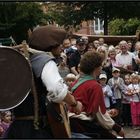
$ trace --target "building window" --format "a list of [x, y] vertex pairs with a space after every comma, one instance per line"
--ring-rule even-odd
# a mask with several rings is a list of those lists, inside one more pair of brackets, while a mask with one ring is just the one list
[[103, 31], [103, 28], [104, 22], [100, 20], [100, 30]]
[[95, 18], [94, 23], [94, 32], [97, 34], [103, 33], [104, 27], [103, 29], [104, 24], [104, 21], [101, 21], [99, 18]]
[[98, 30], [98, 20], [99, 19], [95, 18], [95, 30]]

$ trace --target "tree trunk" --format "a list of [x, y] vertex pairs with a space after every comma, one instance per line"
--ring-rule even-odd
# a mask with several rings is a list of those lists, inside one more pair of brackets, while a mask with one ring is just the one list
[[104, 35], [108, 35], [108, 21], [107, 10], [108, 6], [107, 8], [107, 3], [105, 1], [104, 6], [104, 11], [103, 9], [104, 13]]
[[104, 35], [108, 35], [108, 22], [107, 18], [104, 18]]

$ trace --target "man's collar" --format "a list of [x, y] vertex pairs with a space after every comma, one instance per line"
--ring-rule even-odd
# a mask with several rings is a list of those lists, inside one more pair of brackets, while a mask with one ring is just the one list
[[121, 52], [121, 55], [128, 55], [130, 53], [128, 51], [124, 53]]

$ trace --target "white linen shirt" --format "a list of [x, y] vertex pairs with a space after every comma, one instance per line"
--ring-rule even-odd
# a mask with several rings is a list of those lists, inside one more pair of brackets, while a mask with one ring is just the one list
[[54, 102], [59, 103], [64, 99], [67, 93], [68, 89], [67, 85], [65, 84], [64, 83], [64, 82], [58, 71], [58, 69], [55, 62], [52, 60], [51, 59], [48, 63], [47, 62], [43, 68], [41, 76], [42, 81], [46, 88], [48, 92], [47, 95], [48, 99]]

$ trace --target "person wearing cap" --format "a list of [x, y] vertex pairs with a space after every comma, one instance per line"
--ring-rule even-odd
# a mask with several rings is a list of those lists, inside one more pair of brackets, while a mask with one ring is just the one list
[[89, 41], [88, 37], [87, 36], [83, 36], [80, 38], [84, 40], [86, 45], [88, 45]]
[[69, 67], [71, 71], [71, 73], [75, 74], [77, 76], [79, 74], [78, 69], [78, 65], [82, 56], [85, 52], [86, 47], [85, 40], [81, 38], [78, 38], [76, 42], [76, 44], [77, 50], [70, 56], [69, 61]]
[[[13, 109], [13, 113], [15, 117], [13, 122], [9, 129], [5, 138], [54, 138], [54, 135], [52, 134], [53, 130], [50, 129], [51, 123], [50, 125], [47, 116], [49, 102], [60, 103], [63, 101], [70, 107], [71, 107], [76, 114], [80, 113], [82, 108], [82, 104], [74, 98], [74, 97], [68, 89], [67, 85], [64, 82], [58, 71], [58, 68], [56, 64], [56, 57], [59, 57], [61, 51], [60, 46], [65, 38], [67, 34], [65, 31], [57, 27], [53, 26], [42, 26], [33, 31], [29, 39], [29, 45], [31, 48], [39, 50], [40, 51], [31, 51], [30, 54], [29, 59], [31, 66], [34, 78], [35, 83], [32, 88], [31, 92], [24, 101], [20, 105]], [[53, 56], [48, 55], [50, 54], [45, 52], [50, 51]], [[57, 132], [61, 134], [60, 130]]]
[[120, 69], [119, 69], [115, 67], [112, 68], [112, 73], [116, 72], [120, 72]]
[[65, 78], [64, 78], [66, 82], [67, 86], [68, 84], [69, 90], [71, 88], [71, 84], [76, 80], [76, 76], [72, 73], [68, 73], [70, 74], [67, 74]]
[[91, 51], [89, 51], [84, 54], [80, 61], [80, 71], [82, 72], [79, 78], [73, 84], [71, 89], [72, 91], [72, 95], [83, 104], [83, 108], [82, 112], [78, 115], [74, 113], [70, 112], [69, 114], [70, 118], [71, 130], [74, 132], [80, 132], [83, 134], [87, 134], [87, 135], [92, 137], [93, 138], [117, 138], [109, 132], [112, 130], [116, 131], [117, 135], [124, 136], [124, 133], [122, 127], [115, 123], [115, 122], [110, 116], [107, 111], [105, 106], [102, 88], [100, 84], [97, 82], [96, 78], [100, 75], [102, 67], [103, 58], [102, 55], [97, 52]]
[[[69, 65], [69, 58], [70, 58], [70, 56], [75, 52], [75, 50], [77, 50], [77, 48], [75, 47], [74, 42], [71, 42], [71, 40], [70, 39], [66, 39], [63, 41], [64, 53], [66, 55], [67, 59], [66, 60], [67, 63], [66, 64]], [[74, 41], [74, 39], [72, 39]], [[76, 41], [75, 42], [76, 43]], [[76, 39], [75, 39], [76, 40]], [[73, 44], [72, 44], [73, 43]]]
[[122, 97], [125, 92], [126, 89], [125, 88], [124, 80], [120, 77], [120, 70], [118, 68], [114, 67], [112, 69], [112, 75], [113, 77], [108, 80], [108, 84], [111, 88], [113, 92], [115, 100], [115, 102], [117, 103], [113, 104], [113, 108], [114, 107], [119, 110], [119, 112], [118, 116], [115, 117], [117, 118], [114, 118], [117, 123], [120, 124], [121, 124], [121, 120], [122, 106]]
[[101, 84], [104, 96], [105, 105], [107, 110], [111, 109], [110, 108], [110, 99], [113, 95], [112, 91], [109, 85], [106, 84], [107, 80], [107, 75], [105, 74], [100, 74], [99, 77], [99, 83]]

